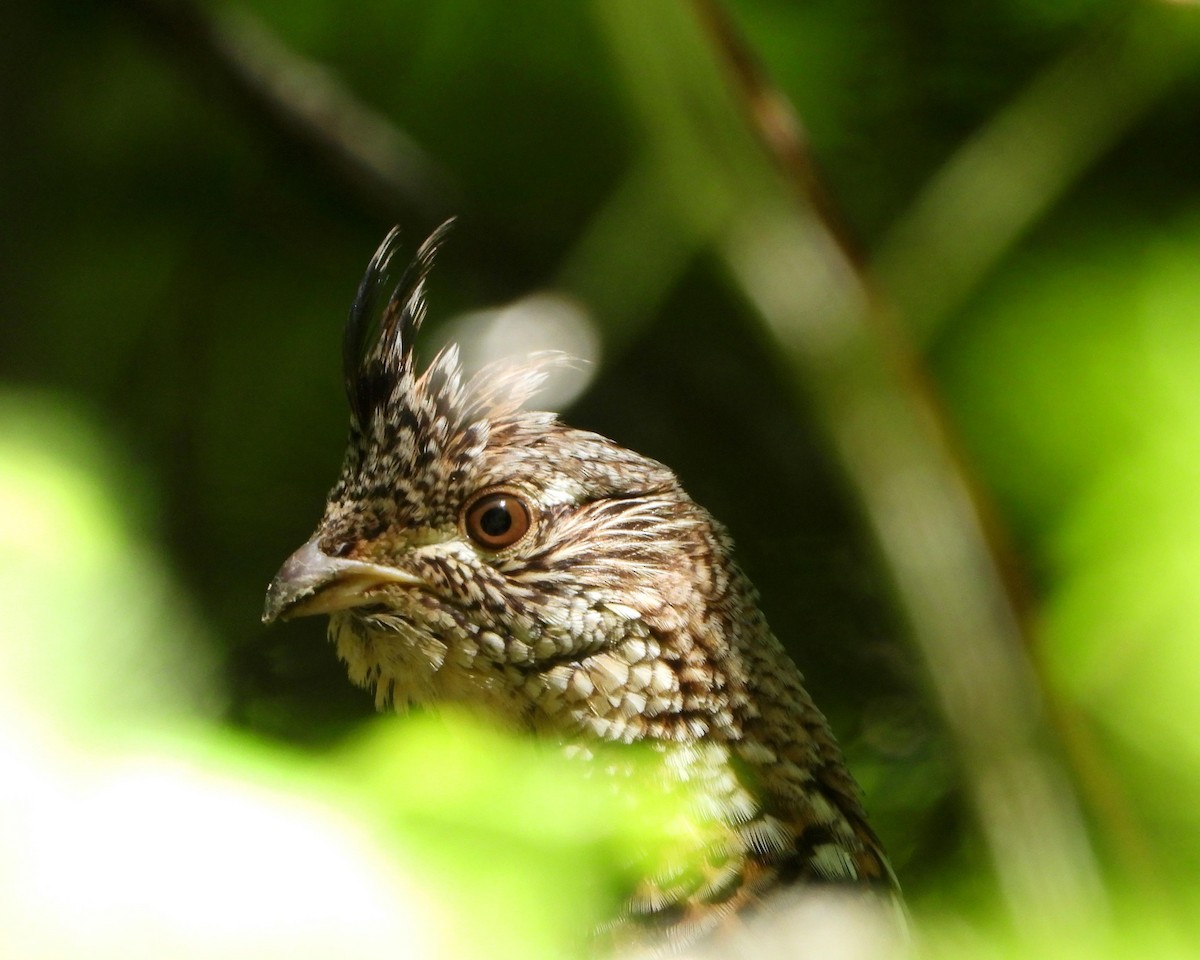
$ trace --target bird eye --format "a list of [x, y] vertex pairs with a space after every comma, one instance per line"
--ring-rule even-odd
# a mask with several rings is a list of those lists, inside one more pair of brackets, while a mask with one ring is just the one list
[[531, 517], [529, 509], [519, 497], [507, 492], [491, 492], [480, 497], [469, 505], [465, 514], [465, 529], [470, 538], [485, 549], [498, 550], [510, 546], [522, 538], [530, 527]]

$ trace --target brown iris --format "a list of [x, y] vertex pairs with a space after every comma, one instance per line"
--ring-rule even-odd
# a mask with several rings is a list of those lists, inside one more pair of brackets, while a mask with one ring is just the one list
[[531, 524], [530, 510], [521, 498], [509, 492], [493, 491], [477, 498], [466, 509], [464, 523], [468, 536], [482, 547], [491, 550], [499, 550], [514, 544], [524, 536]]

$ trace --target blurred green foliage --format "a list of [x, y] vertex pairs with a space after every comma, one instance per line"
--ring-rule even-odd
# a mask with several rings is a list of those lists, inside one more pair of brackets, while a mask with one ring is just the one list
[[1179, 868], [1181, 881], [1200, 860], [1200, 837], [1191, 826], [1200, 767], [1194, 728], [1200, 655], [1195, 626], [1200, 620], [1200, 443], [1200, 275], [1195, 268], [1200, 239], [1196, 209], [1186, 209], [1157, 225], [1127, 224], [1119, 231], [1097, 229], [1068, 249], [1055, 237], [1021, 254], [998, 275], [993, 292], [946, 343], [939, 359], [950, 400], [961, 418], [973, 454], [1005, 504], [1043, 586], [1037, 637], [1046, 675], [1065, 699], [1079, 709], [1111, 762], [1113, 801], [1130, 804], [1129, 819], [1108, 825], [1106, 842], [1122, 845], [1137, 867], [1161, 880]]
[[[689, 179], [664, 182], [660, 152], [702, 150], [666, 131], [649, 138], [643, 87], [620, 51], [650, 44], [666, 76], [693, 68], [631, 15], [603, 2], [306, 2], [210, 4], [210, 12], [248, 14], [410, 135], [453, 187], [428, 205], [462, 217], [433, 283], [433, 323], [542, 288], [564, 288], [588, 304], [605, 349], [592, 386], [568, 417], [676, 467], [691, 493], [730, 526], [774, 628], [789, 645], [843, 742], [936, 956], [1185, 955], [1196, 938], [1200, 693], [1200, 391], [1200, 146], [1194, 123], [1200, 100], [1200, 12], [1187, 3], [853, 0], [802, 4], [740, 0], [728, 6], [770, 72], [797, 106], [830, 192], [868, 251], [879, 250], [958, 151], [1090, 36], [1128, 36], [1145, 69], [1170, 63], [1102, 149], [1054, 141], [1055, 156], [1097, 155], [1071, 174], [936, 325], [917, 315], [934, 384], [1030, 581], [1035, 659], [1054, 701], [1065, 776], [1079, 787], [1112, 901], [1111, 918], [1080, 917], [1042, 943], [1005, 930], [954, 752], [852, 503], [827, 453], [819, 413], [794, 403], [789, 377], [706, 247], [707, 193], [678, 204]], [[162, 752], [190, 756], [220, 742], [216, 769], [264, 772], [284, 763], [284, 793], [354, 783], [356, 809], [379, 835], [418, 858], [446, 835], [445, 883], [524, 891], [495, 907], [520, 919], [570, 863], [590, 864], [556, 928], [524, 933], [552, 952], [620, 875], [621, 837], [568, 834], [587, 820], [563, 820], [562, 846], [479, 821], [494, 789], [533, 790], [558, 809], [580, 809], [511, 745], [371, 721], [369, 698], [350, 686], [315, 622], [262, 632], [257, 618], [266, 581], [311, 528], [339, 464], [345, 421], [337, 356], [341, 322], [366, 257], [395, 218], [416, 244], [431, 218], [371, 201], [241, 107], [225, 86], [147, 24], [145, 2], [19, 3], [0, 35], [0, 378], [0, 522], [5, 696], [73, 742], [113, 728], [136, 740], [186, 727]], [[406, 793], [403, 758], [423, 767], [429, 748], [466, 778], [445, 795]], [[952, 282], [950, 262], [899, 259], [913, 288]], [[1024, 190], [1020, 151], [991, 160]], [[955, 219], [964, 246], [991, 224]], [[475, 882], [462, 848], [490, 851]], [[509, 765], [531, 773], [505, 784]], [[968, 191], [955, 211], [977, 210]]]
[[588, 764], [497, 733], [462, 715], [376, 723], [321, 758], [288, 753], [221, 726], [209, 648], [184, 593], [152, 562], [119, 500], [111, 458], [95, 443], [103, 428], [59, 404], [7, 397], [0, 401], [0, 596], [6, 616], [0, 662], [0, 813], [0, 953], [6, 956], [286, 956], [373, 955], [398, 947], [411, 956], [557, 957], [581, 952], [587, 932], [613, 913], [635, 878], [697, 855], [713, 839], [686, 814], [695, 801], [684, 787], [670, 793], [641, 787], [662, 780], [652, 753], [615, 753], [637, 802], [596, 784]]

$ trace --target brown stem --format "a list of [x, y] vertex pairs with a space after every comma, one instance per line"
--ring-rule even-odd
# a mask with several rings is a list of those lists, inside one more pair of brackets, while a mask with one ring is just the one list
[[817, 400], [843, 466], [870, 523], [964, 763], [980, 821], [1015, 919], [1042, 924], [1096, 906], [1101, 888], [1073, 789], [1059, 770], [1046, 737], [1045, 694], [1025, 654], [1027, 642], [1016, 592], [1004, 571], [1016, 568], [990, 535], [999, 528], [966, 469], [933, 388], [895, 316], [878, 293], [816, 173], [799, 120], [715, 0], [691, 0], [714, 58], [731, 86], [745, 122], [782, 175], [796, 202], [746, 218], [725, 242], [723, 251], [733, 274]]
[[285, 146], [288, 153], [327, 170], [336, 183], [348, 190], [367, 212], [393, 220], [413, 217], [423, 223], [440, 222], [450, 211], [454, 200], [449, 178], [412, 139], [386, 118], [361, 102], [329, 71], [289, 50], [263, 24], [244, 13], [215, 17], [191, 0], [115, 0], [159, 43], [170, 50], [205, 81], [217, 85], [251, 120], [255, 127]]

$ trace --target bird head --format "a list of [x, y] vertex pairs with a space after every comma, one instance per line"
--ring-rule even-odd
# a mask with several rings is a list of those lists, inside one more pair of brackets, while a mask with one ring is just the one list
[[598, 435], [570, 428], [548, 413], [523, 408], [558, 357], [539, 355], [516, 367], [489, 367], [466, 379], [453, 344], [420, 370], [413, 349], [425, 312], [425, 283], [448, 223], [426, 241], [396, 284], [389, 278], [398, 243], [394, 229], [373, 256], [352, 307], [344, 339], [344, 377], [351, 413], [349, 444], [342, 469], [314, 535], [287, 560], [268, 589], [263, 621], [327, 613], [332, 637], [355, 682], [374, 690], [378, 704], [454, 702], [488, 710], [525, 727], [592, 731], [608, 739], [634, 739], [675, 724], [702, 685], [682, 677], [692, 650], [700, 661], [705, 637], [722, 633], [706, 623], [723, 610], [726, 574], [713, 560], [724, 540], [705, 512], [686, 496], [670, 469]]

